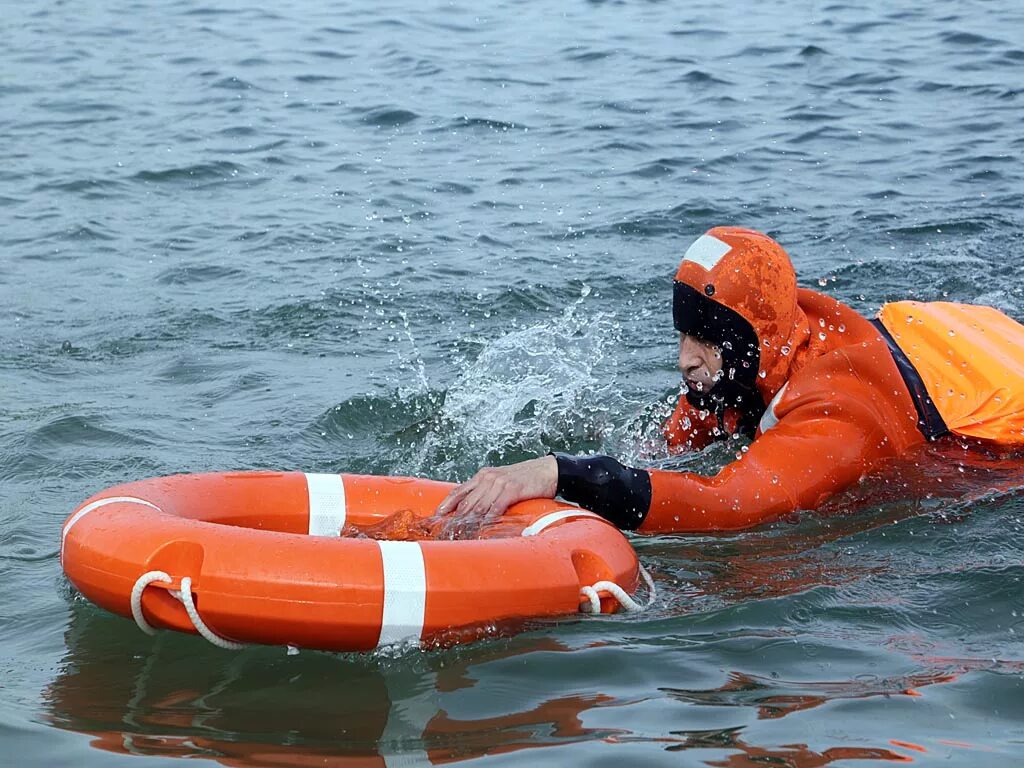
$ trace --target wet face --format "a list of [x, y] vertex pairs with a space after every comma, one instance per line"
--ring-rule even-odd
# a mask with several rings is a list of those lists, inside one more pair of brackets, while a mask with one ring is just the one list
[[712, 344], [702, 341], [696, 337], [688, 334], [680, 334], [679, 342], [678, 365], [687, 386], [693, 391], [704, 393], [710, 392], [715, 383], [722, 377], [722, 357], [720, 349]]

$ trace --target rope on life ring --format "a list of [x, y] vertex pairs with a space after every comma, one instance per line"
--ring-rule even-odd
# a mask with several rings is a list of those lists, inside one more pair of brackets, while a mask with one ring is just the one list
[[633, 599], [622, 587], [612, 581], [600, 581], [591, 586], [583, 586], [580, 590], [581, 596], [586, 598], [588, 602], [581, 607], [581, 612], [599, 614], [601, 610], [599, 592], [603, 591], [609, 594], [617, 600], [622, 608], [628, 612], [641, 612], [652, 606], [657, 596], [656, 588], [653, 579], [643, 565], [638, 563], [639, 572], [649, 588], [649, 598], [646, 604], [642, 604]]
[[[652, 606], [657, 597], [656, 587], [653, 579], [642, 564], [638, 564], [639, 572], [649, 589], [649, 597], [646, 604], [638, 603], [619, 585], [610, 581], [601, 581], [589, 586], [582, 586], [579, 593], [588, 600], [581, 608], [581, 612], [597, 614], [601, 612], [599, 592], [606, 592], [616, 599], [622, 608], [628, 612], [641, 612]], [[198, 633], [209, 642], [218, 647], [229, 650], [239, 650], [245, 647], [243, 643], [238, 643], [219, 636], [210, 630], [199, 614], [192, 595], [192, 577], [182, 577], [180, 590], [169, 590], [169, 593], [182, 603], [191, 622]], [[148, 623], [143, 612], [141, 602], [143, 592], [152, 582], [172, 583], [171, 577], [164, 571], [151, 571], [141, 575], [134, 584], [130, 599], [132, 615], [139, 628], [148, 635], [156, 635], [156, 629]]]
[[[208, 627], [199, 615], [192, 594], [191, 577], [182, 577], [180, 590], [169, 590], [169, 593], [182, 603], [191, 622], [200, 635], [215, 646], [229, 650], [238, 650], [244, 648], [244, 644], [228, 640], [217, 635]], [[150, 635], [156, 634], [156, 629], [146, 620], [142, 610], [141, 599], [145, 588], [154, 582], [172, 583], [171, 577], [164, 571], [150, 571], [140, 576], [136, 581], [131, 593], [131, 609], [134, 620], [142, 631]]]

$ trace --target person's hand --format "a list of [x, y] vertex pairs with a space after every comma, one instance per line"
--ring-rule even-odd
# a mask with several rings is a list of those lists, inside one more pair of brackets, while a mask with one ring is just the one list
[[469, 480], [453, 489], [437, 508], [435, 518], [443, 518], [440, 531], [440, 538], [466, 538], [474, 535], [482, 525], [502, 515], [512, 505], [520, 501], [536, 498], [554, 498], [557, 490], [558, 470], [554, 456], [547, 456], [501, 467], [488, 467], [481, 469]]

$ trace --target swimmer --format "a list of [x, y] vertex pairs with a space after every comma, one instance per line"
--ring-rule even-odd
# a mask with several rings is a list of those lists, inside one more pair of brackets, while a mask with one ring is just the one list
[[865, 319], [849, 307], [821, 293], [800, 287], [786, 250], [765, 234], [736, 227], [714, 227], [690, 245], [674, 277], [673, 322], [679, 334], [678, 365], [684, 380], [681, 397], [663, 430], [670, 452], [700, 450], [714, 441], [748, 435], [751, 444], [713, 477], [683, 471], [631, 468], [608, 456], [554, 454], [503, 467], [485, 467], [451, 492], [436, 511], [454, 535], [505, 512], [510, 505], [526, 499], [559, 497], [597, 513], [623, 529], [652, 533], [733, 530], [756, 526], [797, 510], [812, 510], [890, 460], [903, 456], [928, 441], [952, 434], [977, 445], [1024, 446], [1024, 327], [994, 308], [953, 303], [904, 301], [883, 305], [876, 320]]

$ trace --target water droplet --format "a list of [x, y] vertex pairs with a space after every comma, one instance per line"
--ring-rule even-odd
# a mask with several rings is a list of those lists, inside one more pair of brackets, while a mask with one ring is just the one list
[[780, 350], [781, 354], [784, 356], [788, 356], [791, 350], [790, 346], [784, 345], [783, 345]]
[[824, 341], [827, 339], [826, 334], [823, 332], [819, 332], [818, 336], [819, 340]]

